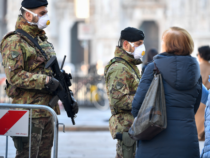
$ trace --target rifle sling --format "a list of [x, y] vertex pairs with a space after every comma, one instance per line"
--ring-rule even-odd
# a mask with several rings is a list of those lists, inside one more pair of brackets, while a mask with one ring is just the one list
[[18, 29], [15, 31], [25, 36], [33, 43], [35, 47], [39, 49], [39, 50], [45, 58], [47, 61], [48, 59], [46, 53], [43, 51], [41, 47], [38, 43], [38, 39], [37, 38], [33, 38], [33, 37], [23, 30], [22, 29]]
[[118, 57], [114, 57], [114, 59], [116, 59], [124, 61], [129, 65], [136, 75], [139, 80], [140, 80], [140, 79], [137, 73], [133, 67], [129, 64], [129, 62], [122, 58]]

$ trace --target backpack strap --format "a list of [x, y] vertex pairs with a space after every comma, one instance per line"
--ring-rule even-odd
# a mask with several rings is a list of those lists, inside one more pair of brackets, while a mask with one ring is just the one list
[[34, 38], [26, 32], [21, 29], [18, 29], [15, 31], [25, 36], [33, 43], [35, 47], [37, 47], [42, 54], [45, 58], [47, 60], [48, 60], [47, 57], [47, 55], [46, 54], [38, 43], [38, 39], [36, 38]]

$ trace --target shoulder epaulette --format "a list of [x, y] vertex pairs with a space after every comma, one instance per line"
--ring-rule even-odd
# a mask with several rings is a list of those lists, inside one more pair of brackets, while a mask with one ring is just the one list
[[0, 45], [0, 53], [2, 49], [2, 44], [4, 41], [5, 40], [10, 36], [16, 34], [16, 32], [14, 31], [12, 31], [8, 33], [2, 38]]

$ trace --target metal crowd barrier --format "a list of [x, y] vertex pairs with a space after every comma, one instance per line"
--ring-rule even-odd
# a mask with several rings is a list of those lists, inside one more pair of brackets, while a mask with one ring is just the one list
[[[54, 143], [53, 148], [53, 158], [57, 158], [58, 154], [58, 122], [57, 115], [53, 109], [45, 105], [40, 105], [24, 104], [14, 104], [0, 103], [0, 109], [18, 108], [30, 109], [30, 123], [29, 121], [30, 126], [30, 130], [29, 147], [29, 158], [31, 157], [31, 139], [32, 125], [31, 127], [32, 123], [32, 109], [41, 109], [49, 111], [52, 115], [53, 116], [54, 126], [54, 136], [53, 145]], [[6, 145], [5, 158], [7, 158], [8, 154], [8, 136], [6, 136]]]

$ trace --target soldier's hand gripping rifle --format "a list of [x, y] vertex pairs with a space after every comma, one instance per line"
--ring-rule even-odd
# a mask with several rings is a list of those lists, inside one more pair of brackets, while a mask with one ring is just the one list
[[[51, 68], [53, 72], [53, 77], [57, 79], [59, 81], [63, 88], [59, 88], [54, 92], [62, 102], [69, 118], [70, 116], [73, 124], [74, 126], [75, 124], [75, 123], [74, 119], [75, 115], [78, 111], [78, 108], [76, 100], [74, 99], [72, 91], [68, 88], [71, 86], [71, 81], [70, 81], [72, 78], [71, 74], [66, 74], [64, 70], [62, 70], [65, 60], [66, 56], [64, 56], [64, 59], [61, 66], [61, 70], [59, 67], [58, 62], [56, 56], [52, 56], [45, 66], [45, 68]], [[75, 111], [75, 107], [77, 108], [76, 113]], [[53, 98], [52, 101], [53, 103]]]

